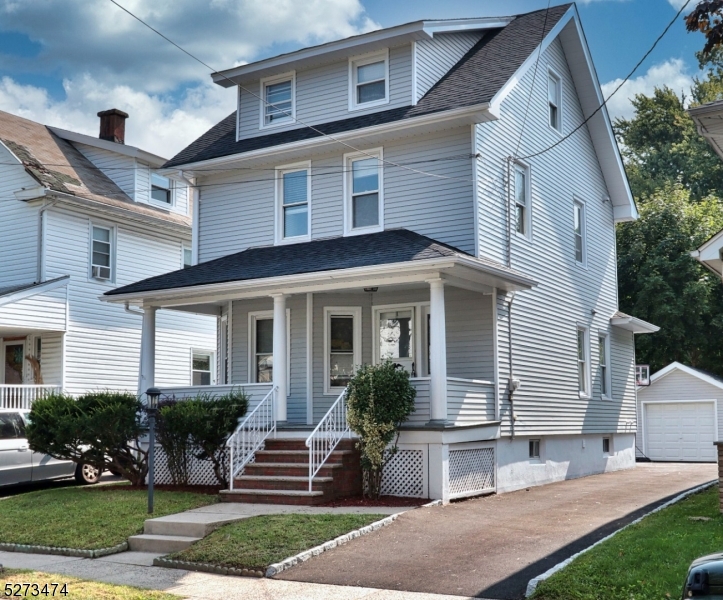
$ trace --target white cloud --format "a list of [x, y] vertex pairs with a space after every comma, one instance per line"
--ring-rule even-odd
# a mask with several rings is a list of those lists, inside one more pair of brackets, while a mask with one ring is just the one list
[[[676, 10], [680, 10], [681, 7], [685, 5], [686, 1], [687, 0], [668, 0], [669, 4], [675, 8]], [[695, 5], [695, 0], [693, 0], [690, 5]]]
[[[51, 3], [44, 0], [0, 0], [0, 31], [21, 32], [41, 46], [38, 57], [0, 56], [6, 76], [0, 80], [0, 109], [37, 121], [94, 135], [98, 133], [97, 111], [115, 107], [128, 112], [126, 142], [169, 158], [234, 110], [235, 92], [212, 84], [208, 70], [108, 1], [66, 0]], [[316, 44], [378, 28], [365, 14], [360, 0], [306, 0], [303, 10], [291, 0], [118, 0], [124, 6], [215, 69], [226, 69], [274, 53], [275, 48]], [[62, 77], [65, 99], [52, 98], [44, 88], [17, 83], [17, 74]]]
[[[634, 110], [630, 100], [637, 94], [652, 95], [655, 87], [667, 86], [679, 94], [684, 91], [687, 95], [693, 81], [692, 77], [686, 70], [684, 62], [680, 59], [670, 59], [662, 63], [651, 66], [645, 74], [627, 81], [622, 87], [606, 104], [612, 119], [617, 117], [628, 118], [633, 116]], [[620, 83], [623, 79], [617, 79], [601, 85], [603, 95], [606, 99]]]

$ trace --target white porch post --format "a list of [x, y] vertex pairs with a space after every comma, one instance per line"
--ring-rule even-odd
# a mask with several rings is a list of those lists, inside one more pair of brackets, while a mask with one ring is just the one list
[[277, 388], [276, 405], [276, 420], [283, 423], [287, 421], [287, 393], [288, 389], [287, 372], [287, 334], [286, 311], [286, 295], [282, 294], [272, 294], [274, 302], [273, 327], [273, 384]]
[[440, 424], [447, 421], [447, 375], [446, 342], [445, 304], [444, 291], [444, 282], [440, 277], [428, 281], [430, 288], [430, 362], [431, 424]]
[[139, 372], [138, 391], [139, 395], [144, 394], [148, 388], [154, 387], [155, 363], [155, 345], [156, 323], [156, 307], [143, 307], [141, 342], [140, 371]]

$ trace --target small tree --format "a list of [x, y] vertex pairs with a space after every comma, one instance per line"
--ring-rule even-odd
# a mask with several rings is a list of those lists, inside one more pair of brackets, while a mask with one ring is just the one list
[[373, 498], [379, 498], [384, 467], [397, 451], [399, 428], [413, 411], [416, 391], [409, 381], [409, 374], [388, 360], [379, 365], [366, 365], [360, 368], [350, 382], [346, 392], [347, 412], [347, 420], [350, 427], [361, 439], [357, 446], [361, 452], [361, 464], [364, 477], [364, 495]]
[[119, 473], [133, 484], [139, 486], [145, 483], [148, 468], [147, 451], [140, 446], [140, 439], [146, 430], [144, 406], [133, 394], [109, 392], [92, 392], [76, 398], [61, 394], [54, 394], [34, 402], [30, 414], [30, 422], [27, 428], [27, 435], [30, 447], [33, 451], [47, 454], [58, 459], [91, 464], [100, 470], [110, 469]]

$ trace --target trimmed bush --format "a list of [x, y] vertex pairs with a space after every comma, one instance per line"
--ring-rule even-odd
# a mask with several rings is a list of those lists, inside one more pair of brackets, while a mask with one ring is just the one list
[[361, 452], [361, 464], [364, 475], [364, 495], [375, 499], [380, 496], [383, 471], [384, 467], [396, 452], [400, 426], [414, 410], [416, 391], [409, 381], [409, 375], [405, 370], [395, 367], [394, 363], [388, 360], [378, 365], [366, 365], [360, 368], [350, 382], [346, 394], [348, 424], [353, 431], [359, 435], [360, 441], [357, 445]]

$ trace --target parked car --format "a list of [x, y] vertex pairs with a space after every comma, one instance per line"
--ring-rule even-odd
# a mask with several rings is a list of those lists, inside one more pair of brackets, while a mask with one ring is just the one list
[[717, 553], [700, 557], [693, 561], [689, 568], [683, 590], [682, 598], [705, 598], [709, 600], [723, 600], [723, 553]]
[[59, 460], [47, 455], [31, 451], [25, 432], [29, 411], [4, 409], [0, 409], [0, 487], [9, 485], [73, 477], [80, 483], [91, 484], [98, 482], [100, 475], [99, 470], [90, 464], [77, 464], [71, 461]]

